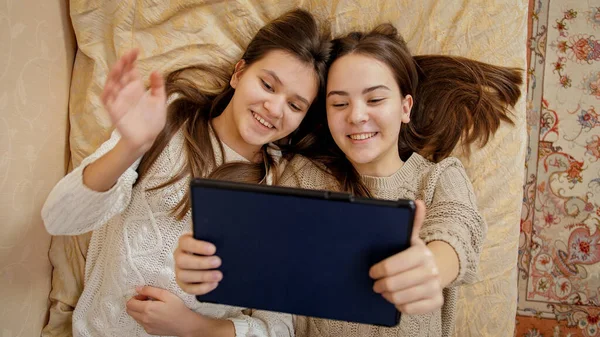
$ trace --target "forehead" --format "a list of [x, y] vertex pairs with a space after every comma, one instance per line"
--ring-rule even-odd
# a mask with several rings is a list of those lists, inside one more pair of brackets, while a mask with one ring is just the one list
[[379, 85], [385, 85], [392, 89], [398, 87], [391, 68], [386, 64], [371, 56], [359, 54], [350, 54], [341, 57], [334, 61], [329, 70], [327, 86], [327, 90], [341, 90], [350, 92], [354, 90], [358, 90]]
[[313, 99], [318, 89], [318, 77], [312, 65], [304, 62], [300, 60], [295, 56], [287, 52], [279, 50], [273, 50], [268, 53], [250, 66], [256, 71], [264, 74], [268, 76], [268, 72], [274, 72], [286, 88], [301, 96], [305, 97], [309, 99]]

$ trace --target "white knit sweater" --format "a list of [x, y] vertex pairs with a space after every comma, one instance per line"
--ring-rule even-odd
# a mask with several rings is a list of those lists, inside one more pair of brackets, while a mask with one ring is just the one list
[[[173, 252], [181, 235], [191, 231], [191, 211], [180, 222], [168, 212], [181, 200], [188, 187], [189, 179], [184, 179], [177, 183], [156, 191], [146, 191], [170, 179], [185, 162], [183, 136], [180, 130], [173, 138], [148, 173], [136, 186], [138, 160], [123, 174], [109, 191], [100, 193], [89, 189], [83, 184], [82, 175], [83, 169], [114, 147], [119, 139], [117, 131], [94, 153], [83, 161], [81, 165], [66, 176], [56, 185], [48, 197], [42, 211], [42, 215], [47, 231], [54, 235], [74, 235], [93, 231], [86, 262], [84, 290], [75, 309], [73, 317], [73, 335], [90, 337], [107, 336], [149, 336], [144, 330], [126, 311], [126, 302], [136, 294], [135, 286], [146, 285], [165, 289], [180, 297], [188, 307], [197, 313], [215, 318], [229, 319], [234, 323], [236, 336], [293, 336], [292, 315], [254, 310], [249, 316], [242, 312], [243, 308], [198, 302], [195, 297], [182, 291], [175, 282]], [[248, 161], [222, 143], [226, 162], [237, 161]], [[211, 136], [217, 164], [224, 162], [216, 138]]]

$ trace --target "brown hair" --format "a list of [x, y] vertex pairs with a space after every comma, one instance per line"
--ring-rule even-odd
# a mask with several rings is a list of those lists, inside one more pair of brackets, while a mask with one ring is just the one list
[[[368, 33], [353, 32], [334, 40], [330, 64], [339, 58], [349, 54], [356, 53], [372, 57], [389, 66], [392, 70], [402, 95], [411, 95], [414, 101], [410, 122], [401, 126], [399, 138], [399, 154], [402, 160], [407, 160], [414, 151], [428, 159], [437, 162], [449, 156], [460, 140], [468, 153], [469, 145], [478, 142], [480, 146], [484, 146], [503, 121], [511, 123], [509, 107], [515, 105], [521, 94], [522, 75], [519, 69], [496, 66], [456, 56], [428, 55], [412, 57], [404, 40], [392, 24], [381, 24]], [[313, 121], [317, 126], [303, 132], [294, 151], [326, 167], [338, 181], [343, 190], [361, 196], [370, 196], [370, 192], [361, 181], [359, 174], [333, 140], [328, 128], [325, 114], [321, 113], [318, 117], [313, 117]]]
[[[240, 181], [254, 183], [262, 183], [269, 170], [274, 169], [275, 163], [272, 157], [266, 152], [266, 144], [262, 150], [263, 163], [228, 163], [218, 167], [210, 138], [211, 120], [221, 114], [234, 95], [234, 90], [229, 83], [234, 68], [226, 69], [202, 65], [196, 65], [177, 70], [168, 75], [166, 79], [167, 96], [179, 95], [168, 107], [168, 116], [165, 128], [157, 138], [152, 147], [143, 157], [138, 170], [139, 175], [138, 182], [145, 175], [178, 130], [183, 129], [185, 149], [187, 153], [187, 162], [171, 180], [151, 189], [158, 189], [175, 183], [186, 177], [207, 177], [215, 179]], [[326, 67], [330, 51], [330, 41], [328, 32], [320, 30], [314, 17], [305, 10], [298, 9], [287, 12], [261, 28], [250, 42], [241, 58], [248, 67], [271, 51], [278, 50], [286, 52], [313, 67], [318, 78], [320, 92], [325, 85]], [[190, 208], [189, 191], [173, 210], [178, 219], [182, 219]], [[201, 88], [196, 84], [198, 78], [212, 81]], [[219, 142], [221, 154], [225, 153]]]

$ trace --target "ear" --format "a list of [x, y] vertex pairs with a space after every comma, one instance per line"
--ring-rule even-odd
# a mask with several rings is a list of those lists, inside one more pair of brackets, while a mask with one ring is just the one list
[[234, 72], [231, 78], [230, 83], [231, 87], [235, 89], [244, 70], [246, 65], [245, 60], [242, 59], [236, 63], [234, 70]]
[[401, 122], [406, 124], [410, 122], [410, 116], [413, 105], [413, 99], [411, 95], [406, 95], [402, 100], [402, 115]]

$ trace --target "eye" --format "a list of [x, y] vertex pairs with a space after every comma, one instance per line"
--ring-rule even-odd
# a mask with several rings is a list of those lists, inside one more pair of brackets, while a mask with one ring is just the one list
[[336, 103], [332, 104], [333, 107], [338, 108], [342, 108], [347, 106], [349, 104], [345, 103]]
[[299, 106], [295, 104], [290, 102], [289, 105], [292, 109], [293, 110], [297, 112], [301, 111], [302, 110]]
[[262, 79], [261, 80], [263, 86], [267, 91], [272, 92], [274, 91], [272, 86], [268, 83]]
[[368, 103], [371, 104], [376, 104], [381, 102], [385, 100], [385, 98], [376, 98], [368, 100]]

